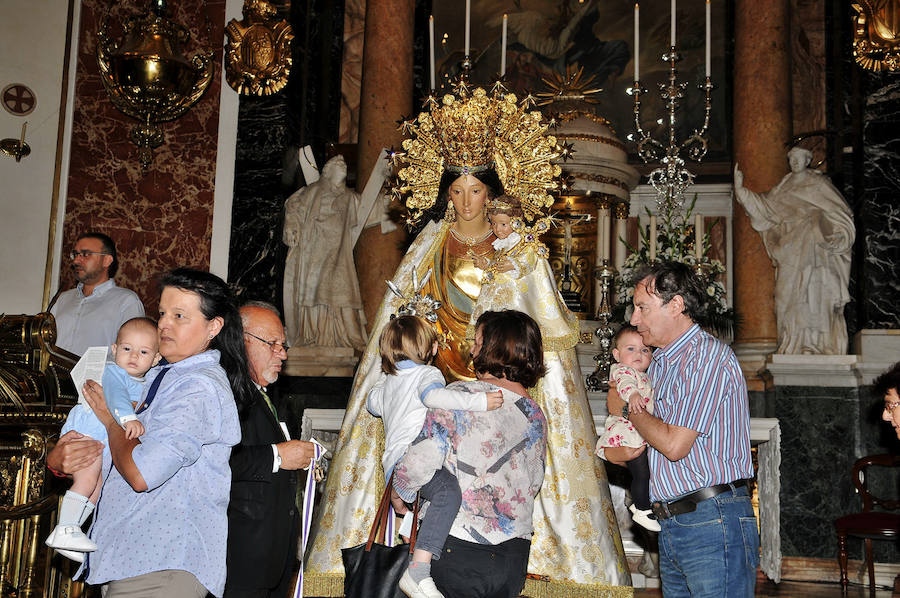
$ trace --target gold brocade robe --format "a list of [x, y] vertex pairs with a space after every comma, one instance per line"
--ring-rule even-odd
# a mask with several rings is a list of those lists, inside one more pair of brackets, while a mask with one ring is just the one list
[[[594, 452], [596, 434], [574, 348], [578, 336], [573, 334], [569, 347], [545, 351], [547, 374], [532, 393], [548, 420], [548, 430], [545, 480], [534, 504], [534, 528], [528, 570], [530, 576], [522, 593], [533, 598], [600, 597], [625, 597], [633, 594], [604, 469]], [[309, 596], [343, 596], [343, 570], [340, 549], [365, 543], [385, 482], [381, 462], [384, 440], [382, 422], [365, 411], [365, 399], [380, 374], [378, 340], [382, 329], [401, 302], [388, 290], [376, 316], [369, 342], [358, 368], [322, 498], [313, 525], [311, 542], [304, 560], [304, 595]], [[397, 270], [393, 282], [407, 294], [410, 290], [413, 267], [420, 277], [435, 267], [428, 291], [436, 295], [450, 311], [442, 309], [441, 326], [454, 335], [459, 347], [465, 347], [467, 370], [471, 367], [465, 333], [478, 292], [471, 294], [471, 280], [480, 280], [480, 271], [448, 250], [449, 222], [431, 223], [418, 235]], [[539, 302], [545, 294], [556, 295], [552, 274], [548, 272], [538, 288], [529, 290]]]

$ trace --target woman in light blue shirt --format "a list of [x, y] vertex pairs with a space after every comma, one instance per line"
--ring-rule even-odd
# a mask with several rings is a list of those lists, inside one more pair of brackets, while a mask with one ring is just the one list
[[159, 350], [165, 361], [148, 373], [142, 404], [136, 412], [146, 431], [139, 439], [129, 440], [106, 408], [101, 387], [92, 380], [85, 384], [85, 395], [100, 420], [106, 424], [113, 464], [98, 502], [90, 537], [98, 544], [98, 550], [90, 554], [84, 566], [89, 584], [108, 584], [106, 597], [132, 596], [203, 597], [207, 591], [218, 597], [223, 593], [226, 575], [227, 508], [231, 481], [229, 462], [231, 447], [241, 440], [236, 403], [251, 399], [254, 388], [248, 374], [239, 315], [234, 298], [223, 280], [206, 272], [179, 268], [163, 277], [159, 311]]

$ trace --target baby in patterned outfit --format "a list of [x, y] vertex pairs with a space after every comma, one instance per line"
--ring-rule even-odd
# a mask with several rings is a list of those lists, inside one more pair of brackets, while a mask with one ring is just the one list
[[[653, 413], [653, 393], [647, 372], [652, 356], [652, 350], [644, 344], [641, 336], [633, 325], [625, 324], [613, 338], [612, 356], [617, 362], [610, 367], [610, 385], [615, 387], [621, 398], [629, 403], [629, 409], [636, 409], [638, 404], [649, 413]], [[626, 464], [632, 476], [631, 495], [633, 503], [630, 507], [634, 521], [646, 529], [659, 532], [660, 526], [652, 513], [649, 494], [649, 483], [650, 475], [647, 454], [645, 450], [641, 455]], [[606, 419], [603, 433], [598, 440], [596, 452], [601, 458], [605, 458], [605, 448], [624, 446], [637, 448], [647, 444], [628, 419], [612, 413]]]

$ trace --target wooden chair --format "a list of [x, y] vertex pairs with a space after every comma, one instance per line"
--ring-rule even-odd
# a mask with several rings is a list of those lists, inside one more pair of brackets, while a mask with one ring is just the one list
[[868, 569], [870, 595], [874, 596], [875, 586], [874, 563], [872, 545], [872, 540], [896, 540], [900, 534], [900, 514], [890, 513], [882, 511], [873, 511], [874, 505], [889, 510], [900, 510], [900, 501], [877, 498], [869, 492], [866, 471], [869, 466], [900, 467], [900, 456], [883, 454], [866, 456], [856, 461], [852, 469], [853, 482], [863, 501], [863, 511], [843, 516], [834, 521], [838, 537], [838, 556], [841, 575], [842, 592], [846, 592], [848, 588], [848, 567], [847, 536], [854, 536], [864, 539]]

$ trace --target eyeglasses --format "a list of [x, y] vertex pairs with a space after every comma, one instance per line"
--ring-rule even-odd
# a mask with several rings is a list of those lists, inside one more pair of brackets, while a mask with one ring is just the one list
[[104, 252], [99, 252], [88, 250], [74, 250], [69, 253], [69, 258], [73, 260], [78, 257], [87, 258], [92, 255], [111, 255], [110, 253]]
[[270, 350], [274, 353], [278, 353], [282, 351], [287, 352], [289, 349], [289, 345], [286, 341], [282, 342], [278, 341], [269, 341], [262, 338], [246, 331], [244, 331], [244, 335], [245, 334], [269, 346]]
[[896, 401], [892, 402], [886, 403], [884, 408], [885, 412], [891, 413], [900, 406], [900, 401]]

